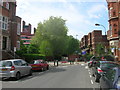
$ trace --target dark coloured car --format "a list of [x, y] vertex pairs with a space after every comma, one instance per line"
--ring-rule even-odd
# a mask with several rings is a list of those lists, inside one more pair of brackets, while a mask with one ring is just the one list
[[99, 57], [92, 56], [90, 59], [90, 61], [88, 63], [88, 67], [91, 68], [92, 67], [94, 63], [100, 60]]
[[93, 56], [91, 57], [89, 63], [88, 61], [88, 66], [90, 69], [93, 65], [93, 64], [98, 62], [99, 61], [114, 61], [114, 57], [110, 55], [106, 55], [102, 56]]
[[92, 74], [95, 78], [95, 82], [99, 82], [99, 80], [101, 76], [101, 74], [102, 74], [107, 71], [114, 67], [118, 67], [120, 65], [116, 63], [111, 61], [97, 61], [99, 62], [95, 62], [93, 65], [92, 70]]
[[100, 89], [103, 90], [111, 90], [109, 89], [114, 90], [120, 90], [120, 67], [116, 67], [114, 68], [113, 68], [108, 71], [102, 75], [101, 74], [100, 85]]
[[34, 61], [30, 62], [31, 67], [32, 65], [32, 70], [37, 71], [35, 70], [45, 71], [43, 70], [48, 70], [49, 69], [49, 65], [46, 61], [42, 60], [32, 60]]

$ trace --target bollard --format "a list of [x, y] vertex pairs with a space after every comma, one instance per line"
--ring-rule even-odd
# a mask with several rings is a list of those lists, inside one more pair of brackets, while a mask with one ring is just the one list
[[55, 59], [54, 61], [54, 67], [55, 65]]
[[58, 59], [57, 61], [57, 67], [58, 65]]

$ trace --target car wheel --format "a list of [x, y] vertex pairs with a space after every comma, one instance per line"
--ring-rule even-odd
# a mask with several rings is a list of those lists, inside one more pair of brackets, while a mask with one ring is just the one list
[[44, 67], [44, 71], [48, 70], [47, 69], [47, 67]]
[[96, 77], [94, 76], [96, 75], [92, 74], [93, 77]]
[[33, 75], [32, 74], [32, 70], [29, 71], [29, 76]]
[[44, 68], [42, 66], [41, 71], [44, 71]]
[[17, 72], [15, 79], [18, 80], [22, 77], [21, 76], [20, 72]]

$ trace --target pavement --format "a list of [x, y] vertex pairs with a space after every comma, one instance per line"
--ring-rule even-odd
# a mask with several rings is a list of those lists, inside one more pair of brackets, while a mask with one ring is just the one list
[[[59, 61], [58, 64], [58, 66], [62, 66], [75, 65], [80, 64], [84, 64], [86, 62], [74, 62], [70, 64], [70, 62], [64, 63], [63, 63]], [[48, 62], [49, 65], [53, 67], [54, 66], [54, 62]], [[56, 61], [55, 66], [57, 66], [57, 62]]]

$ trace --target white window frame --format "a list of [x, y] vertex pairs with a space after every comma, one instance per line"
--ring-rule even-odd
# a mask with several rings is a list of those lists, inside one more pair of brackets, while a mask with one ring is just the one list
[[6, 3], [6, 7], [9, 11], [9, 2]]
[[15, 46], [17, 46], [17, 50], [20, 50], [20, 41], [17, 41], [17, 45]]
[[3, 2], [4, 1], [0, 0], [0, 5], [3, 6]]
[[[1, 25], [1, 29], [6, 30], [8, 29], [8, 17], [4, 16], [2, 16], [2, 19], [0, 21], [2, 22]], [[4, 22], [3, 20], [4, 17]]]
[[20, 35], [21, 29], [21, 24], [19, 23], [17, 23], [17, 35]]

